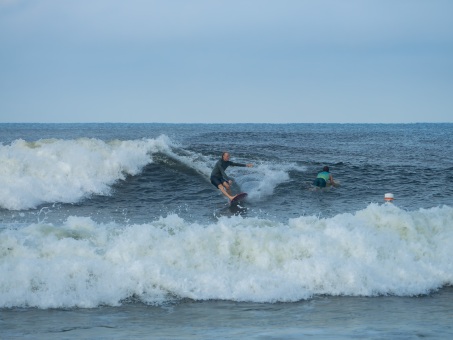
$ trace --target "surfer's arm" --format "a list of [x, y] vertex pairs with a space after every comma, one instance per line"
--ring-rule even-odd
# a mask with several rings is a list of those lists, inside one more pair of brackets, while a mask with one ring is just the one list
[[245, 164], [239, 163], [230, 162], [229, 166], [230, 164], [231, 166], [244, 167], [251, 167], [254, 165], [250, 163], [249, 164]]

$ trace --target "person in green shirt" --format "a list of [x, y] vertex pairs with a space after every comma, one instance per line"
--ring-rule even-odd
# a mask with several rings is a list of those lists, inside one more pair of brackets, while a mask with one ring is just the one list
[[329, 167], [328, 166], [324, 166], [323, 169], [323, 171], [319, 172], [316, 179], [314, 180], [313, 185], [322, 188], [326, 187], [329, 182], [331, 185], [335, 185], [335, 183], [332, 175], [329, 171]]

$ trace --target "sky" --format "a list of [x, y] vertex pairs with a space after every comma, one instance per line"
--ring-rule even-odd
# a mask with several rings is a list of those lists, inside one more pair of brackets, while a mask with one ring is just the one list
[[453, 0], [196, 0], [76, 0], [0, 0], [0, 123], [19, 122], [58, 123], [81, 122], [246, 123], [386, 123], [453, 122]]

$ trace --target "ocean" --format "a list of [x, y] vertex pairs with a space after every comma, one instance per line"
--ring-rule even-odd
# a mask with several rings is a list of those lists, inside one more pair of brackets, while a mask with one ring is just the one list
[[[448, 339], [453, 337], [453, 146], [453, 124], [103, 124], [0, 124], [0, 339], [234, 339], [238, 338], [267, 339]], [[247, 200], [234, 207], [209, 181], [210, 172], [223, 151], [229, 151], [233, 162], [252, 163], [254, 167], [229, 167], [226, 172], [234, 179], [233, 193], [248, 192]], [[338, 185], [320, 189], [311, 183], [326, 164]], [[385, 193], [393, 193], [394, 202], [384, 202]]]

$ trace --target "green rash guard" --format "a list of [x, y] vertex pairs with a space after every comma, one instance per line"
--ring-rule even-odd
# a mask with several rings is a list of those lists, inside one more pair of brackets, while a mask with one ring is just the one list
[[330, 172], [323, 171], [323, 172], [318, 173], [317, 178], [321, 178], [325, 180], [326, 182], [327, 183], [330, 179]]

